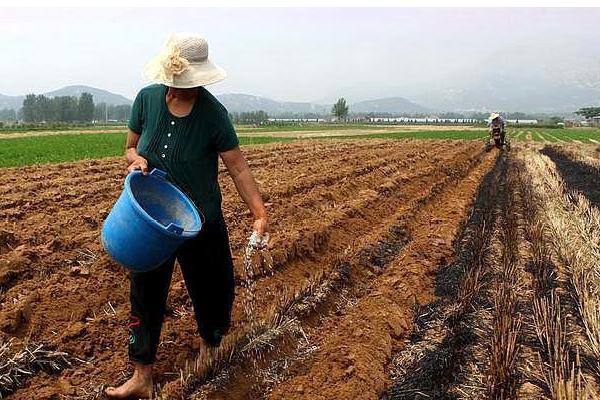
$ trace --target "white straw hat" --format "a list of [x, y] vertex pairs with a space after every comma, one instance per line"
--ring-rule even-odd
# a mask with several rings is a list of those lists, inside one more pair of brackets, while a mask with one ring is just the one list
[[499, 117], [500, 115], [500, 114], [493, 112], [492, 112], [489, 118], [490, 120], [494, 120], [494, 119]]
[[208, 59], [208, 42], [198, 34], [188, 33], [176, 33], [170, 35], [161, 52], [145, 65], [143, 73], [144, 77], [155, 82], [176, 88], [190, 88], [212, 84], [222, 80], [227, 76], [226, 72]]

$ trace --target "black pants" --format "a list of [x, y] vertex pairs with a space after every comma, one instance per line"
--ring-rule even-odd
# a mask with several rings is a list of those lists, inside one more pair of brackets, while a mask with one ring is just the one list
[[161, 328], [165, 314], [166, 302], [175, 260], [179, 262], [187, 289], [191, 298], [200, 335], [208, 346], [217, 347], [230, 326], [231, 312], [234, 296], [234, 282], [233, 267], [227, 230], [223, 219], [215, 222], [207, 222], [197, 237], [186, 241], [172, 258], [156, 269], [148, 272], [130, 274], [131, 287], [130, 291], [131, 317], [129, 328], [129, 360], [149, 365], [154, 362], [160, 338]]

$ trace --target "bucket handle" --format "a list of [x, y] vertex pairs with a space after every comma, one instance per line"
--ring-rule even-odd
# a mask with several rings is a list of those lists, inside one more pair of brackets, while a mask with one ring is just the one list
[[[166, 229], [171, 232], [179, 235], [185, 230], [174, 223], [170, 223], [166, 228]], [[166, 179], [167, 174], [165, 171], [155, 168], [148, 174], [151, 176], [155, 176], [161, 179]], [[206, 222], [206, 218], [199, 208], [192, 202], [192, 204], [198, 213], [200, 217], [201, 223], [203, 226]]]
[[170, 232], [175, 234], [180, 235], [183, 233], [184, 229], [178, 225], [174, 223], [170, 223], [168, 224], [170, 225], [166, 226], [166, 230]]
[[165, 179], [167, 174], [166, 172], [156, 168], [154, 168], [149, 174], [150, 176], [154, 176], [158, 178]]
[[202, 226], [204, 226], [206, 222], [206, 218], [202, 211], [195, 206], [195, 203], [194, 206], [200, 217], [201, 222]]

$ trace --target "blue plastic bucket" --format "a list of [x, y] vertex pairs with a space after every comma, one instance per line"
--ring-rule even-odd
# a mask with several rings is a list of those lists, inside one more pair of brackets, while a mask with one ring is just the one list
[[137, 170], [127, 175], [122, 193], [104, 222], [101, 234], [102, 244], [110, 256], [118, 263], [136, 272], [149, 271], [159, 266], [172, 256], [184, 241], [197, 235], [201, 231], [202, 221], [200, 214], [190, 199], [180, 190], [166, 179], [166, 173], [154, 168], [147, 176]]

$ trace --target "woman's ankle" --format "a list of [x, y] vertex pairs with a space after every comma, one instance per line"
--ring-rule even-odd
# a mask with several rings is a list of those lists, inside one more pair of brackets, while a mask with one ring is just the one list
[[133, 362], [134, 370], [134, 375], [138, 375], [141, 378], [152, 378], [153, 366], [153, 364], [144, 364], [136, 362]]

